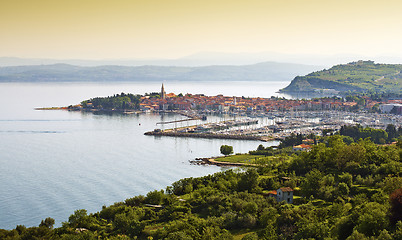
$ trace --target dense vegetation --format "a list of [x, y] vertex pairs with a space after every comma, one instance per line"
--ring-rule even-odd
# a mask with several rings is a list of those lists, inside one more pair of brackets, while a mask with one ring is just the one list
[[348, 126], [346, 125], [342, 126], [339, 132], [340, 135], [352, 137], [355, 142], [359, 139], [362, 139], [369, 138], [375, 143], [381, 144], [385, 144], [386, 142], [390, 143], [396, 141], [401, 135], [402, 137], [402, 126], [397, 129], [394, 125], [390, 124], [389, 124], [386, 129], [386, 130], [370, 128], [370, 127], [363, 128], [362, 126], [358, 125], [352, 126]]
[[[104, 206], [100, 212], [89, 214], [84, 210], [76, 210], [60, 228], [52, 229], [54, 221], [50, 218], [45, 219], [38, 227], [27, 228], [20, 225], [12, 230], [0, 230], [0, 239], [174, 239], [375, 239], [402, 239], [402, 233], [402, 140], [393, 145], [378, 145], [367, 139], [347, 144], [341, 135], [327, 136], [325, 142], [314, 146], [311, 151], [295, 155], [287, 161], [276, 161], [275, 164], [265, 163], [246, 171], [230, 170], [199, 178], [188, 178], [180, 180], [163, 190], [150, 192], [145, 196], [136, 196], [108, 207]], [[294, 188], [294, 204], [277, 203], [275, 199], [266, 196], [266, 191], [286, 186]]]
[[360, 61], [342, 65], [337, 65], [327, 70], [325, 68], [324, 70], [311, 73], [305, 76], [299, 76], [294, 79], [291, 84], [281, 91], [312, 91], [320, 89], [334, 89], [338, 91], [345, 92], [349, 91], [364, 92], [371, 91], [379, 93], [384, 92], [390, 92], [401, 93], [402, 89], [402, 65], [398, 64], [376, 64], [371, 61]]
[[[343, 125], [337, 133], [332, 129], [324, 129], [322, 133], [324, 136], [336, 134], [337, 135], [341, 135], [344, 141], [348, 143], [356, 142], [360, 139], [364, 139], [368, 138], [375, 143], [382, 144], [396, 142], [398, 138], [402, 136], [402, 127], [397, 127], [392, 124], [388, 124], [385, 130], [381, 129], [377, 129], [369, 127], [363, 127], [360, 125]], [[315, 136], [311, 134], [307, 136], [300, 134], [296, 134], [292, 133], [291, 135], [284, 138], [279, 145], [280, 150], [285, 148], [297, 145], [302, 144], [303, 140], [307, 139], [311, 139], [314, 143], [327, 141], [325, 138]], [[272, 148], [265, 149], [257, 149], [257, 151], [251, 151], [250, 154], [263, 155], [271, 155], [275, 153], [281, 153], [277, 150], [274, 152]]]
[[141, 95], [135, 95], [130, 93], [128, 94], [123, 93], [119, 94], [115, 94], [114, 96], [91, 98], [93, 99], [82, 101], [81, 104], [83, 108], [90, 109], [92, 108], [102, 110], [120, 110], [139, 109], [139, 107]]

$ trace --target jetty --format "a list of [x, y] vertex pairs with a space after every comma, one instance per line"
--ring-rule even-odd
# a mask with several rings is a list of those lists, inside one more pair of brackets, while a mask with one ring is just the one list
[[199, 117], [195, 117], [197, 118], [192, 118], [177, 120], [171, 121], [157, 122], [156, 125], [162, 124], [166, 124], [175, 123], [189, 121], [194, 120], [198, 120], [202, 119]]
[[215, 160], [219, 158], [215, 157], [213, 158], [197, 158], [194, 160], [192, 160], [188, 161], [192, 164], [197, 165], [214, 165], [218, 166], [235, 167], [253, 167], [258, 166], [257, 164], [245, 163], [227, 162], [219, 161]]
[[203, 133], [185, 132], [165, 131], [157, 130], [156, 130], [144, 133], [144, 135], [162, 136], [179, 137], [188, 137], [197, 138], [218, 139], [229, 139], [244, 140], [265, 141], [270, 141], [275, 139], [272, 138], [267, 136], [245, 135], [226, 134], [208, 133]]
[[186, 111], [178, 111], [174, 110], [172, 111], [161, 111], [159, 112], [168, 113], [174, 113], [187, 117], [187, 119], [183, 119], [171, 121], [167, 121], [157, 122], [156, 125], [161, 125], [166, 124], [183, 122], [187, 121], [198, 120], [206, 120], [206, 115], [198, 115], [197, 113]]
[[[245, 126], [259, 123], [258, 120], [252, 119], [241, 119], [239, 120], [233, 120], [225, 121], [217, 123], [209, 123], [205, 124], [179, 128], [168, 129], [164, 130], [158, 129], [144, 133], [144, 135], [164, 136], [179, 137], [205, 138], [212, 139], [230, 139], [243, 140], [266, 141], [270, 141], [274, 138], [267, 136], [262, 136], [258, 134], [254, 134], [249, 131], [241, 132], [237, 131], [223, 131], [221, 130], [229, 129], [233, 127]], [[185, 120], [170, 121], [170, 123], [173, 123], [182, 121], [186, 121], [188, 119], [183, 119]]]

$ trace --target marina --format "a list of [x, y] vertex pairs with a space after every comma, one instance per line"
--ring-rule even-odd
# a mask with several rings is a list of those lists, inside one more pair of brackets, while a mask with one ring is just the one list
[[[188, 114], [189, 118], [167, 122], [163, 124], [176, 123], [174, 128], [163, 129], [157, 128], [152, 131], [146, 132], [144, 135], [203, 138], [233, 139], [244, 140], [255, 140], [262, 141], [281, 140], [291, 135], [292, 133], [306, 135], [312, 134], [317, 135], [322, 135], [324, 130], [338, 131], [344, 125], [354, 125], [358, 124], [364, 127], [370, 127], [374, 128], [385, 129], [388, 124], [392, 124], [398, 127], [402, 125], [402, 117], [399, 115], [359, 112], [349, 112], [332, 110], [330, 111], [286, 111], [268, 112], [262, 113], [254, 112], [250, 114], [238, 114], [201, 111], [197, 113], [192, 112]], [[198, 115], [209, 116], [205, 114], [217, 116], [221, 119], [231, 119], [229, 120], [209, 122], [190, 126], [185, 126], [177, 127], [177, 123], [181, 122], [201, 119], [201, 117], [194, 117]], [[186, 116], [183, 111], [179, 114]]]

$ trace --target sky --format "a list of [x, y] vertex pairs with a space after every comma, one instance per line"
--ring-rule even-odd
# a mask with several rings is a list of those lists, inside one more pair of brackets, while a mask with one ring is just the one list
[[79, 59], [148, 59], [159, 58], [174, 59], [200, 52], [246, 53], [271, 52], [286, 54], [308, 54], [317, 55], [358, 54], [368, 56], [386, 55], [391, 56], [402, 56], [402, 32], [400, 24], [402, 23], [402, 0], [375, 1], [371, 0], [202, 0], [37, 0], [0, 0], [0, 56], [34, 58]]

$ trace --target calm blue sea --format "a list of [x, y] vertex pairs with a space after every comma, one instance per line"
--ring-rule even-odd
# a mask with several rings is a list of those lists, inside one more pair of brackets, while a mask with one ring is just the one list
[[[157, 189], [162, 189], [181, 178], [202, 176], [223, 170], [216, 166], [201, 166], [191, 165], [188, 161], [200, 157], [219, 156], [219, 147], [223, 144], [233, 145], [235, 153], [246, 152], [257, 147], [262, 142], [250, 141], [218, 140], [146, 136], [142, 133], [156, 128], [156, 122], [174, 120], [183, 117], [175, 115], [143, 114], [125, 116], [117, 115], [113, 116], [88, 114], [77, 112], [59, 111], [35, 111], [34, 107], [68, 106], [92, 97], [105, 96], [123, 92], [137, 93], [156, 92], [160, 90], [160, 83], [141, 83], [88, 84], [90, 83], [60, 83], [56, 84], [42, 83], [29, 84], [21, 83], [0, 83], [0, 228], [11, 229], [17, 225], [36, 226], [47, 217], [56, 219], [56, 226], [60, 226], [76, 209], [86, 209], [90, 212], [100, 211], [103, 205], [109, 205]], [[166, 92], [183, 93], [203, 93], [207, 95], [223, 94], [229, 96], [269, 97], [275, 95], [277, 90], [286, 86], [287, 82], [252, 83], [240, 82], [188, 83], [174, 82], [165, 84]], [[262, 143], [267, 146], [277, 144], [276, 142]]]

